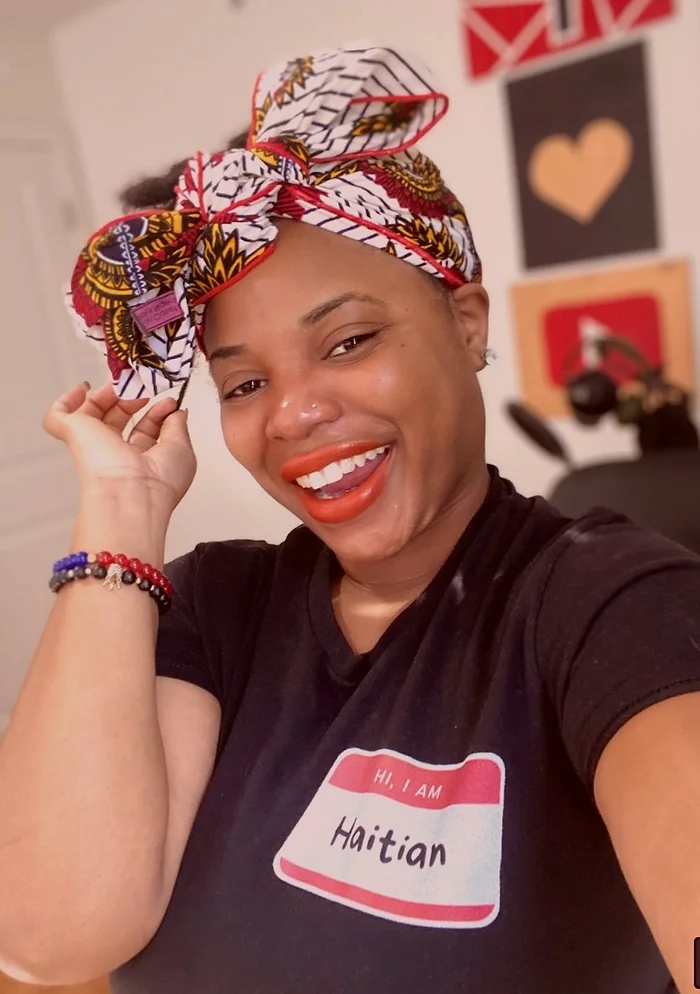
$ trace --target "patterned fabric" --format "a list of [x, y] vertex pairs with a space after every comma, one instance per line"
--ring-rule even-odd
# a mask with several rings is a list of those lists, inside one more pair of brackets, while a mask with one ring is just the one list
[[249, 147], [209, 155], [198, 153], [188, 164], [177, 188], [176, 210], [131, 214], [104, 227], [89, 240], [75, 268], [67, 303], [81, 331], [104, 351], [117, 393], [124, 398], [151, 396], [188, 381], [198, 341], [201, 345], [206, 301], [260, 264], [274, 248], [277, 231], [273, 218], [290, 218], [324, 228], [386, 252], [454, 285], [481, 279], [481, 267], [463, 206], [446, 187], [436, 166], [413, 147], [447, 111], [448, 101], [427, 71], [394, 50], [356, 45], [297, 59], [262, 74], [255, 87]]

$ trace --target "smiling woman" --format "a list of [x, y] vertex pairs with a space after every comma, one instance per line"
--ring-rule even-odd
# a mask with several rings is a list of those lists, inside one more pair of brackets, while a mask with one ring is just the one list
[[[75, 268], [69, 303], [78, 325], [105, 354], [113, 383], [94, 392], [78, 386], [49, 410], [44, 425], [74, 456], [83, 494], [71, 554], [55, 565], [51, 585], [58, 598], [0, 749], [0, 962], [17, 976], [59, 985], [111, 973], [114, 994], [367, 993], [662, 994], [692, 991], [692, 940], [700, 914], [700, 652], [700, 560], [604, 510], [572, 522], [539, 499], [525, 499], [486, 462], [484, 410], [479, 382], [487, 356], [488, 301], [466, 212], [415, 144], [446, 112], [448, 100], [424, 68], [394, 49], [349, 46], [290, 61], [260, 76], [247, 146], [187, 160], [173, 196], [106, 225], [90, 239]], [[209, 358], [227, 448], [269, 494], [303, 521], [278, 547], [252, 540], [206, 543], [164, 568], [163, 551], [171, 515], [191, 484], [196, 468], [184, 414], [170, 397], [150, 406], [126, 441], [122, 432], [151, 396], [186, 385], [197, 347]]]

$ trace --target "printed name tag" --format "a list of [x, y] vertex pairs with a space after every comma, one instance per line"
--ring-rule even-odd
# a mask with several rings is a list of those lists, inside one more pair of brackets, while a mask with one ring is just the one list
[[501, 758], [491, 753], [471, 754], [462, 764], [431, 767], [389, 750], [374, 752], [352, 749], [342, 753], [274, 860], [274, 872], [285, 882], [328, 899], [386, 919], [421, 926], [448, 928], [485, 927], [497, 917], [499, 906], [505, 769]]
[[174, 290], [162, 294], [145, 303], [134, 303], [131, 307], [132, 316], [143, 333], [150, 333], [159, 329], [172, 322], [181, 321], [184, 313]]

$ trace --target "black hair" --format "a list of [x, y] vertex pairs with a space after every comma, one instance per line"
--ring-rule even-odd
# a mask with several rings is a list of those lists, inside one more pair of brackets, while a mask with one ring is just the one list
[[[175, 206], [175, 194], [174, 190], [189, 160], [186, 159], [172, 165], [167, 171], [159, 176], [144, 178], [128, 186], [120, 192], [120, 200], [122, 209], [126, 212], [154, 209], [172, 210]], [[245, 130], [234, 136], [226, 145], [225, 149], [246, 148], [249, 131]]]

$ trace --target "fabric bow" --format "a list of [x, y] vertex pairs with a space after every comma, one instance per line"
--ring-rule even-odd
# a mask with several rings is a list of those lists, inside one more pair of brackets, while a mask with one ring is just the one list
[[260, 264], [274, 248], [277, 231], [272, 219], [279, 216], [313, 224], [381, 249], [455, 285], [481, 279], [481, 267], [464, 209], [445, 185], [435, 164], [412, 147], [447, 112], [448, 100], [424, 69], [392, 49], [356, 45], [297, 59], [262, 74], [256, 83], [248, 148], [210, 154], [198, 153], [188, 164], [178, 186], [175, 211], [152, 210], [119, 218], [93, 235], [77, 261], [67, 302], [81, 332], [98, 345], [106, 356], [116, 392], [123, 398], [151, 396], [185, 383], [191, 374], [197, 342], [201, 345], [206, 301]]

